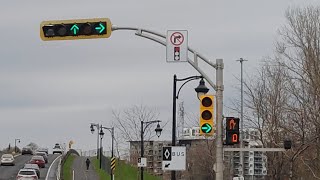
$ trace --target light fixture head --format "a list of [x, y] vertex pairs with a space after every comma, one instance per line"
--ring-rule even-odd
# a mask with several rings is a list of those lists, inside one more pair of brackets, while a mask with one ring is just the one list
[[205, 81], [203, 79], [202, 77], [199, 83], [198, 87], [195, 88], [195, 91], [197, 92], [197, 96], [199, 100], [200, 96], [206, 94], [209, 90], [205, 85]]
[[158, 137], [159, 138], [161, 134], [162, 130], [162, 128], [161, 128], [159, 123], [158, 122], [156, 129], [155, 128], [156, 134]]

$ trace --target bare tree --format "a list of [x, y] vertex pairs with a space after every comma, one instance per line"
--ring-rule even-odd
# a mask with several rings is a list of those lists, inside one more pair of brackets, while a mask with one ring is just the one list
[[251, 114], [247, 113], [246, 118], [250, 120], [250, 125], [260, 131], [260, 139], [265, 147], [280, 147], [284, 138], [289, 137], [294, 140], [294, 145], [292, 149], [284, 153], [272, 153], [268, 154], [268, 162], [269, 166], [268, 173], [271, 179], [283, 179], [287, 177], [290, 179], [295, 179], [301, 177], [308, 179], [320, 179], [320, 141], [319, 137], [320, 129], [320, 43], [320, 7], [308, 7], [306, 8], [298, 8], [288, 9], [286, 13], [287, 23], [279, 32], [281, 38], [277, 43], [276, 51], [273, 58], [269, 58], [259, 71], [259, 76], [254, 80], [248, 81], [251, 83], [245, 83], [246, 90], [245, 91], [246, 98], [245, 103], [246, 108]]
[[[142, 105], [133, 105], [132, 107], [124, 109], [125, 110], [119, 111], [113, 110], [112, 112], [114, 120], [113, 124], [116, 130], [116, 136], [115, 134], [116, 143], [116, 147], [119, 157], [120, 155], [120, 148], [127, 145], [129, 141], [140, 141], [141, 137], [141, 121], [145, 122], [159, 120], [159, 112], [155, 108], [149, 107]], [[155, 137], [156, 135], [154, 131], [155, 127], [153, 124], [145, 128], [144, 135], [144, 141], [148, 141]], [[168, 122], [161, 121], [161, 127], [164, 128]]]

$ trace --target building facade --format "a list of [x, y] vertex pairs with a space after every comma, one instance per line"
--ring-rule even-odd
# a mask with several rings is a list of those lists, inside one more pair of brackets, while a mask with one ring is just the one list
[[[151, 174], [158, 176], [164, 176], [169, 173], [164, 173], [162, 170], [162, 148], [165, 146], [169, 146], [171, 145], [171, 141], [144, 141], [144, 155], [147, 159], [147, 166], [145, 169]], [[130, 164], [137, 166], [138, 158], [140, 157], [141, 151], [141, 141], [130, 141]]]
[[[245, 180], [263, 180], [266, 178], [267, 172], [267, 157], [265, 153], [266, 152], [258, 151], [246, 151], [242, 154], [244, 154], [244, 169], [243, 176]], [[235, 151], [236, 152], [231, 152], [225, 153], [225, 158], [226, 162], [230, 168], [231, 173], [230, 171], [231, 176], [236, 177], [241, 177], [242, 167], [241, 169], [240, 160], [240, 153]], [[244, 133], [244, 140], [243, 138], [245, 148], [260, 148], [262, 147], [262, 143], [258, 140], [258, 132], [255, 130], [246, 130]]]

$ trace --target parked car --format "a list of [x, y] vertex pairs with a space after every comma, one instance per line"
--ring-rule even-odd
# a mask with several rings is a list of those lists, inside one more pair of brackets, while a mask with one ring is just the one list
[[48, 155], [49, 154], [48, 149], [49, 148], [38, 148], [37, 151], [40, 152], [44, 152]]
[[46, 164], [47, 162], [48, 164], [48, 157], [46, 153], [44, 152], [36, 152], [35, 155], [42, 156], [44, 159]]
[[29, 163], [33, 164], [37, 164], [40, 168], [45, 168], [45, 161], [43, 157], [41, 156], [36, 155], [32, 157]]
[[63, 154], [63, 150], [60, 144], [58, 143], [56, 143], [53, 149], [53, 154], [58, 153]]
[[4, 154], [1, 156], [0, 165], [10, 165], [14, 166], [15, 164], [14, 156], [11, 154]]
[[38, 177], [39, 179], [40, 177], [40, 169], [38, 165], [36, 164], [30, 164], [28, 163], [24, 165], [23, 169], [34, 169], [35, 170]]
[[16, 180], [37, 180], [39, 179], [35, 170], [33, 169], [20, 169], [16, 177]]
[[33, 152], [32, 148], [27, 146], [28, 147], [23, 147], [22, 150], [22, 155], [27, 154], [33, 155]]

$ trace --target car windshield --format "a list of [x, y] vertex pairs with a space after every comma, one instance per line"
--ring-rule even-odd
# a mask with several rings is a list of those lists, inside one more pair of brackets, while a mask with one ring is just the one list
[[25, 171], [23, 170], [18, 173], [21, 175], [35, 175], [35, 172], [33, 171]]
[[25, 164], [24, 168], [27, 169], [39, 169], [38, 165], [36, 164]]
[[55, 145], [54, 149], [55, 148], [60, 148], [60, 145]]
[[44, 160], [42, 156], [34, 156], [33, 155], [32, 160]]
[[13, 156], [9, 154], [6, 154], [2, 155], [2, 158], [12, 158]]

